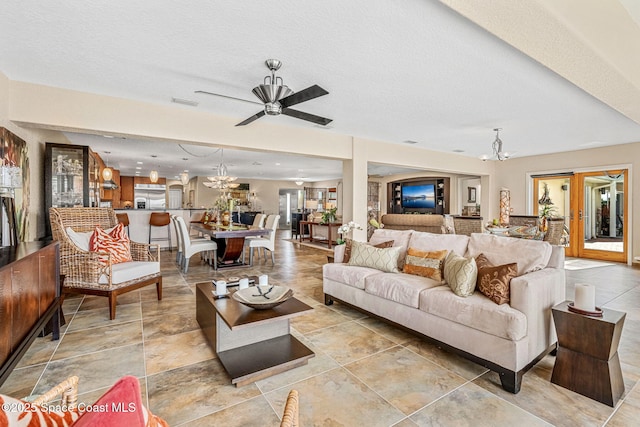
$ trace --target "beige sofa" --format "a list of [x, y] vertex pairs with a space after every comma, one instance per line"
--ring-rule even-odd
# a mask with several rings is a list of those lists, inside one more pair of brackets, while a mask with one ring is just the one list
[[544, 242], [484, 234], [460, 235], [381, 229], [374, 232], [370, 244], [393, 240], [393, 246], [400, 247], [401, 261], [409, 248], [430, 251], [446, 249], [459, 255], [477, 257], [481, 252], [495, 265], [517, 262], [518, 276], [510, 280], [510, 303], [498, 305], [477, 290], [469, 297], [458, 297], [447, 284], [429, 278], [403, 273], [384, 272], [371, 268], [342, 263], [345, 245], [336, 246], [334, 253], [335, 262], [323, 265], [323, 288], [326, 305], [339, 301], [403, 327], [500, 374], [503, 389], [515, 393], [519, 391], [523, 374], [549, 352], [556, 348], [556, 335], [552, 324], [551, 307], [565, 299], [564, 249]]

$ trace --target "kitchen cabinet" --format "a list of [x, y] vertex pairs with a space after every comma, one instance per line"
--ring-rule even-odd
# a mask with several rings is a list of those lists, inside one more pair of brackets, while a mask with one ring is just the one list
[[134, 177], [130, 176], [120, 176], [120, 193], [121, 207], [125, 207], [129, 203], [133, 204], [134, 198]]
[[49, 207], [100, 207], [100, 188], [99, 163], [96, 156], [88, 146], [84, 146], [50, 143], [46, 143], [45, 150], [45, 201], [44, 212], [46, 235], [50, 237]]

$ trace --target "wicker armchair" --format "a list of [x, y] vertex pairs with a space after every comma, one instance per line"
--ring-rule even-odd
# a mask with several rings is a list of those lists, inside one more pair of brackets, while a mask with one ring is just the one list
[[561, 245], [564, 229], [564, 218], [547, 218], [547, 229], [545, 234], [543, 240], [548, 242], [553, 245]]
[[295, 390], [291, 390], [288, 395], [280, 427], [299, 427], [299, 403], [298, 392]]
[[32, 401], [34, 406], [42, 406], [55, 400], [60, 396], [61, 398], [61, 405], [65, 407], [69, 410], [73, 410], [77, 408], [78, 392], [78, 382], [79, 380], [77, 376], [71, 376], [50, 390]]
[[470, 217], [458, 216], [454, 216], [453, 219], [455, 234], [470, 235], [473, 233], [483, 233], [483, 221], [482, 217], [476, 216]]
[[[63, 294], [76, 293], [109, 297], [110, 319], [114, 320], [116, 313], [116, 300], [118, 295], [152, 284], [156, 285], [158, 300], [162, 300], [162, 277], [160, 272], [159, 253], [158, 245], [151, 245], [135, 242], [130, 243], [132, 262], [113, 264], [110, 255], [105, 253], [90, 252], [79, 247], [73, 242], [66, 231], [68, 227], [77, 233], [87, 233], [93, 231], [98, 224], [105, 230], [118, 224], [115, 213], [112, 208], [50, 208], [50, 219], [53, 238], [60, 242], [60, 275], [64, 276], [63, 287]], [[149, 250], [155, 246], [154, 254]]]

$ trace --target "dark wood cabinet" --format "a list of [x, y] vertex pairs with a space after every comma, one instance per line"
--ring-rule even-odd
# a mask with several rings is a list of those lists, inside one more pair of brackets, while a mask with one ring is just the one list
[[44, 189], [45, 203], [45, 210], [43, 214], [45, 219], [46, 236], [51, 236], [49, 217], [49, 207], [100, 207], [100, 190], [99, 163], [95, 154], [86, 146], [51, 143], [47, 142], [45, 146], [45, 185]]
[[134, 177], [128, 176], [120, 176], [120, 200], [123, 208], [125, 203], [129, 202], [132, 204], [134, 200]]
[[53, 331], [53, 339], [58, 339], [61, 300], [60, 291], [58, 242], [28, 242], [16, 246], [0, 248], [0, 385], [5, 381], [38, 334], [47, 326]]

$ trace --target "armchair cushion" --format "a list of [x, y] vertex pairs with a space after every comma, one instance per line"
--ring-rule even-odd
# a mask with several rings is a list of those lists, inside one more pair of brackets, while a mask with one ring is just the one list
[[[96, 226], [95, 230], [89, 241], [89, 247], [92, 252], [106, 252], [112, 255], [111, 256], [112, 264], [115, 264], [132, 261], [129, 238], [125, 234], [123, 224], [119, 223], [109, 234], [99, 226]], [[104, 263], [108, 262], [105, 258]]]
[[[156, 261], [132, 261], [128, 262], [120, 263], [112, 265], [111, 284], [118, 284], [131, 281], [142, 277], [160, 273], [160, 264]], [[99, 284], [108, 284], [108, 280], [106, 275], [102, 275], [99, 280]]]

